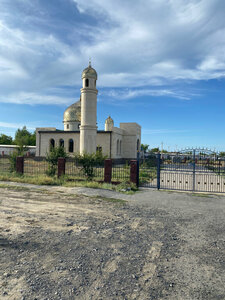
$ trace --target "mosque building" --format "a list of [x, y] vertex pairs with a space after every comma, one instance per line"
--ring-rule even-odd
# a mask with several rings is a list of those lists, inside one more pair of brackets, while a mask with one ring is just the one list
[[71, 156], [76, 153], [95, 153], [97, 150], [102, 151], [103, 155], [113, 159], [133, 159], [137, 157], [137, 151], [140, 150], [141, 138], [141, 126], [136, 123], [120, 123], [120, 127], [114, 127], [114, 120], [109, 116], [105, 122], [105, 130], [98, 130], [97, 125], [97, 98], [98, 90], [96, 89], [97, 73], [94, 68], [91, 67], [91, 62], [89, 65], [82, 73], [82, 86], [80, 99], [65, 110], [63, 120], [64, 126], [64, 130], [59, 130], [52, 127], [36, 128], [36, 156], [45, 156], [50, 151], [51, 147], [56, 147], [60, 146], [64, 147], [67, 153]]

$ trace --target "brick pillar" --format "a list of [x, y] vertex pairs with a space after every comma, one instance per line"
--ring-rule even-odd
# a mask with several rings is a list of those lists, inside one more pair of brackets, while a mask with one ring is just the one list
[[137, 160], [131, 160], [130, 163], [130, 181], [135, 184], [138, 185], [138, 181], [137, 166]]
[[65, 175], [65, 169], [66, 159], [64, 158], [58, 158], [58, 178], [61, 176]]
[[112, 160], [110, 159], [106, 159], [104, 162], [104, 182], [109, 183], [111, 183], [112, 173]]
[[16, 160], [16, 172], [22, 174], [24, 173], [24, 157], [17, 157]]

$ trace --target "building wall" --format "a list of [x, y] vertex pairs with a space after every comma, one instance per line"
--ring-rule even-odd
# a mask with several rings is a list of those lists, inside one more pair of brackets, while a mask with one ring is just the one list
[[112, 147], [111, 151], [112, 153], [112, 157], [113, 159], [117, 159], [124, 158], [124, 151], [123, 153], [124, 145], [123, 146], [124, 142], [123, 136], [124, 132], [119, 128], [113, 127], [112, 136]]
[[[80, 136], [79, 132], [59, 131], [51, 131], [53, 132], [47, 131], [48, 132], [43, 131], [39, 131], [38, 136], [38, 146], [36, 156], [46, 156], [50, 149], [50, 140], [53, 139], [55, 140], [55, 146], [58, 147], [60, 146], [60, 139], [64, 139], [64, 147], [65, 149], [69, 154], [74, 155], [72, 154], [75, 153], [79, 153], [80, 149]], [[69, 152], [69, 140], [73, 138], [74, 144], [74, 152], [70, 154]]]
[[[137, 150], [141, 151], [140, 150], [141, 140], [141, 127], [139, 124], [135, 123], [120, 123], [120, 128], [123, 129], [124, 133], [123, 140], [124, 138], [123, 146], [124, 144], [123, 150], [123, 154], [125, 158], [136, 158], [137, 156]], [[139, 149], [137, 149], [137, 144], [139, 144]]]
[[111, 138], [111, 132], [102, 132], [104, 133], [98, 132], [97, 135], [97, 144], [96, 142], [97, 147], [102, 147], [102, 152], [104, 156], [107, 156], [107, 158], [110, 158], [111, 154], [110, 150]]
[[[130, 158], [137, 158], [137, 142], [139, 139], [139, 144], [141, 144], [141, 128], [138, 124], [134, 123], [121, 123], [120, 128], [114, 127], [111, 132], [101, 131], [97, 132], [96, 145], [102, 148], [103, 155], [110, 157], [113, 159]], [[37, 128], [36, 133], [36, 143], [37, 147], [36, 156], [46, 156], [46, 153], [49, 152], [50, 146], [50, 140], [53, 139], [55, 140], [55, 146], [60, 146], [60, 139], [64, 139], [64, 145], [66, 152], [69, 152], [69, 140], [72, 139], [74, 140], [74, 153], [80, 153], [80, 132], [64, 131], [58, 131], [54, 128]]]
[[[9, 155], [13, 153], [18, 147], [15, 145], [0, 145], [0, 154], [1, 156], [5, 155]], [[25, 153], [28, 155], [35, 155], [36, 151], [36, 146], [26, 146], [27, 151]]]

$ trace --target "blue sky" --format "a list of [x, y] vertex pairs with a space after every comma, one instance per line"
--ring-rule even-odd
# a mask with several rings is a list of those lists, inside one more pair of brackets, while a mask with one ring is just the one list
[[17, 128], [25, 125], [32, 131], [37, 127], [51, 126], [63, 129], [62, 119], [65, 108], [80, 98], [81, 74], [91, 56], [93, 66], [98, 73], [98, 128], [103, 129], [105, 120], [110, 113], [117, 127], [122, 122], [138, 122], [142, 127], [142, 142], [148, 144], [152, 147], [161, 146], [162, 141], [165, 148], [170, 150], [188, 147], [207, 147], [221, 151], [225, 149], [225, 97], [225, 2], [221, 0], [111, 0], [0, 0], [0, 132], [13, 136]]

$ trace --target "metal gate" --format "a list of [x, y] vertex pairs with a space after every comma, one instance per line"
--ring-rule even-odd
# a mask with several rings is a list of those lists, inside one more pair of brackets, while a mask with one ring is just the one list
[[148, 156], [142, 164], [140, 164], [139, 177], [140, 186], [162, 189], [207, 192], [216, 192], [221, 193], [225, 192], [225, 158], [221, 157], [216, 153], [207, 149], [187, 149], [174, 153], [153, 154]]

